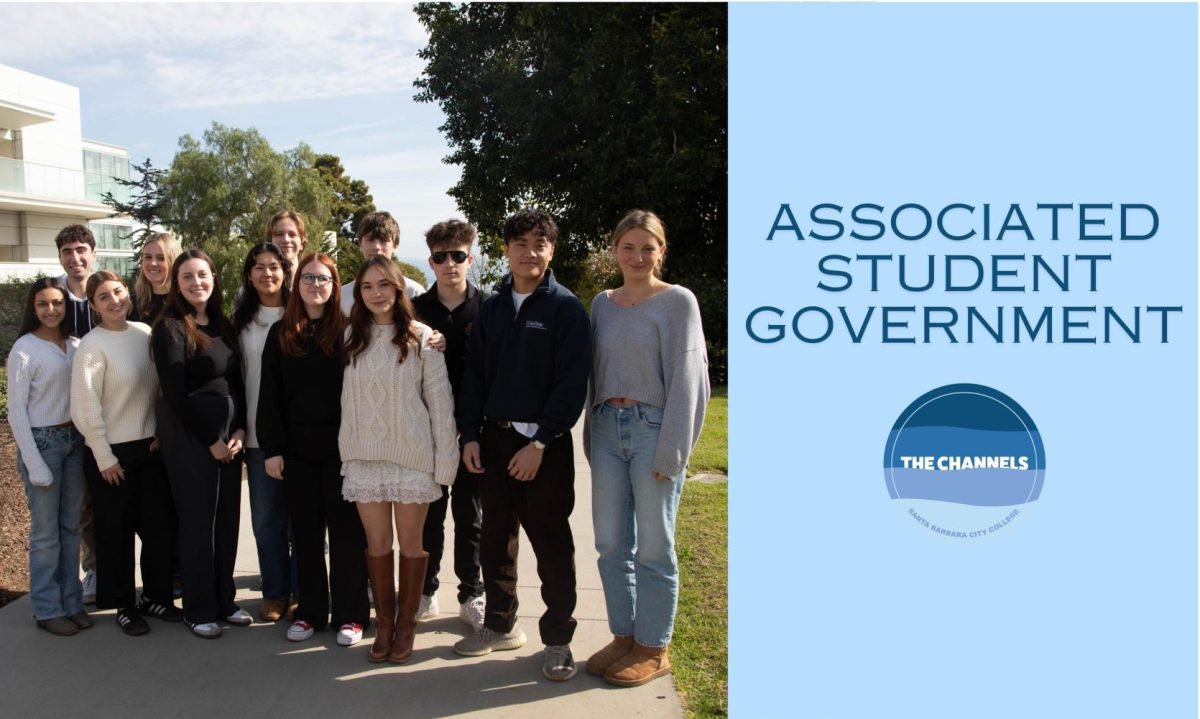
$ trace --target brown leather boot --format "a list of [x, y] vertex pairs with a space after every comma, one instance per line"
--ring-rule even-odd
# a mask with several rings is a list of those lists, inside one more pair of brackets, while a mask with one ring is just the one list
[[614, 635], [613, 640], [607, 645], [589, 657], [586, 664], [587, 671], [593, 675], [604, 676], [607, 670], [617, 661], [623, 657], [632, 649], [634, 642], [632, 636], [622, 636]]
[[370, 662], [382, 662], [387, 660], [392, 647], [394, 632], [395, 612], [394, 553], [390, 550], [387, 554], [379, 556], [366, 555], [367, 569], [375, 606], [375, 619], [376, 635], [368, 656]]
[[416, 614], [419, 608], [428, 557], [428, 553], [424, 556], [415, 558], [401, 555], [399, 561], [396, 624], [395, 638], [387, 661], [400, 664], [410, 658], [415, 640]]
[[635, 642], [631, 650], [608, 669], [604, 676], [609, 683], [619, 686], [628, 687], [639, 686], [670, 672], [670, 664], [668, 656], [668, 647], [648, 647]]

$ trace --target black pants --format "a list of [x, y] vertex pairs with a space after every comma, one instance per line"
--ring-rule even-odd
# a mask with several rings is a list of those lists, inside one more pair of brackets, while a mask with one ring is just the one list
[[423, 547], [429, 554], [423, 591], [424, 595], [433, 595], [439, 587], [438, 575], [444, 551], [444, 525], [448, 504], [451, 510], [454, 522], [453, 557], [455, 573], [459, 580], [457, 597], [460, 604], [474, 597], [482, 595], [484, 590], [480, 575], [480, 545], [482, 514], [478, 475], [469, 472], [460, 460], [453, 488], [442, 487], [443, 497], [430, 504], [423, 530]]
[[[365, 535], [355, 504], [342, 499], [341, 463], [335, 449], [323, 459], [309, 459], [284, 455], [284, 491], [293, 532], [299, 584], [299, 605], [294, 618], [308, 620], [318, 629], [324, 628], [329, 620], [332, 600], [332, 622], [338, 626], [351, 621], [368, 627], [370, 614], [365, 556], [366, 542]], [[327, 530], [329, 538], [329, 568], [327, 573], [324, 552]]]
[[542, 597], [547, 609], [539, 621], [540, 640], [547, 645], [569, 644], [577, 624], [572, 615], [576, 605], [576, 583], [573, 540], [569, 520], [574, 504], [574, 458], [571, 435], [563, 434], [548, 446], [535, 478], [527, 482], [514, 479], [507, 473], [507, 465], [516, 452], [529, 444], [530, 440], [517, 432], [488, 423], [481, 437], [481, 451], [485, 474], [481, 484], [483, 519], [480, 555], [486, 592], [485, 625], [492, 630], [506, 633], [512, 631], [517, 618], [517, 562], [520, 527], [524, 528], [536, 557]]
[[193, 623], [217, 622], [237, 610], [233, 577], [239, 529], [241, 498], [241, 458], [224, 464], [215, 460], [207, 447], [188, 431], [170, 409], [160, 401], [157, 415], [160, 440], [179, 520], [180, 569], [183, 586], [183, 611], [186, 620]]
[[103, 609], [132, 607], [136, 605], [134, 562], [134, 534], [138, 535], [142, 542], [140, 559], [144, 596], [165, 606], [172, 602], [172, 560], [176, 531], [176, 518], [161, 452], [149, 450], [153, 437], [110, 446], [124, 472], [124, 479], [114, 485], [104, 481], [90, 449], [85, 457], [84, 470], [94, 503], [97, 572], [97, 607]]

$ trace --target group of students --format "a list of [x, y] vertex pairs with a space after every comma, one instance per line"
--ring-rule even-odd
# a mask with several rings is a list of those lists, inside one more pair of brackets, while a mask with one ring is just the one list
[[[403, 276], [393, 258], [400, 232], [390, 213], [370, 213], [357, 227], [365, 262], [341, 290], [336, 263], [321, 252], [309, 252], [303, 219], [289, 210], [272, 217], [264, 242], [249, 250], [230, 319], [222, 314], [222, 292], [212, 260], [200, 250], [183, 250], [169, 233], [153, 234], [144, 245], [134, 294], [114, 272], [90, 270], [95, 242], [88, 228], [72, 224], [55, 238], [66, 275], [34, 282], [18, 338], [9, 356], [9, 414], [31, 513], [30, 580], [35, 623], [59, 636], [92, 626], [79, 577], [81, 517], [93, 507], [97, 608], [116, 609], [117, 623], [130, 636], [149, 632], [145, 617], [186, 623], [198, 637], [219, 638], [223, 623], [246, 626], [255, 620], [235, 603], [234, 572], [244, 458], [263, 585], [262, 621], [292, 620], [286, 638], [303, 642], [331, 624], [344, 647], [360, 642], [375, 604], [375, 636], [367, 658], [401, 663], [411, 657], [418, 620], [438, 616], [437, 594], [446, 510], [454, 516], [453, 556], [460, 616], [474, 631], [453, 646], [459, 655], [476, 656], [524, 646], [527, 636], [517, 626], [517, 539], [523, 527], [537, 559], [545, 610], [539, 622], [545, 677], [562, 682], [577, 674], [572, 652], [576, 583], [570, 515], [574, 506], [574, 457], [570, 429], [585, 412], [584, 451], [591, 463], [593, 522], [612, 641], [587, 659], [586, 669], [620, 686], [636, 686], [666, 673], [678, 590], [673, 528], [689, 456], [698, 438], [709, 395], [705, 344], [694, 294], [660, 279], [667, 246], [663, 222], [651, 212], [632, 210], [613, 231], [612, 246], [624, 282], [594, 297], [590, 314], [549, 268], [559, 231], [547, 212], [525, 208], [507, 218], [502, 232], [510, 271], [490, 294], [467, 281], [476, 230], [461, 220], [438, 223], [425, 234], [436, 282], [428, 291]], [[141, 538], [142, 597], [134, 587], [134, 534]], [[182, 612], [172, 601], [175, 576], [182, 583]]]

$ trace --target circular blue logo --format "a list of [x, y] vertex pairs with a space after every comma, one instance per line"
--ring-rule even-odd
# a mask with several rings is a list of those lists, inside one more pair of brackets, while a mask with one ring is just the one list
[[918, 525], [934, 533], [953, 538], [978, 540], [1007, 528], [1041, 493], [1045, 471], [1045, 452], [1040, 434], [1030, 415], [1014, 400], [993, 388], [976, 384], [955, 384], [934, 389], [912, 402], [900, 415], [889, 434], [884, 455], [884, 472], [890, 497], [901, 504]]

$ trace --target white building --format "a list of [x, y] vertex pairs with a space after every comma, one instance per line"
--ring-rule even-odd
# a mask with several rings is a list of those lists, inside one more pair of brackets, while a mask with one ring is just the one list
[[128, 276], [133, 268], [133, 253], [130, 240], [132, 225], [128, 218], [111, 218], [112, 210], [99, 200], [106, 190], [118, 197], [128, 197], [128, 191], [112, 179], [130, 177], [129, 155], [124, 147], [82, 138], [79, 88], [0, 64], [0, 277], [62, 274], [54, 239], [61, 228], [74, 223], [87, 224], [97, 238], [98, 268], [108, 268]]

